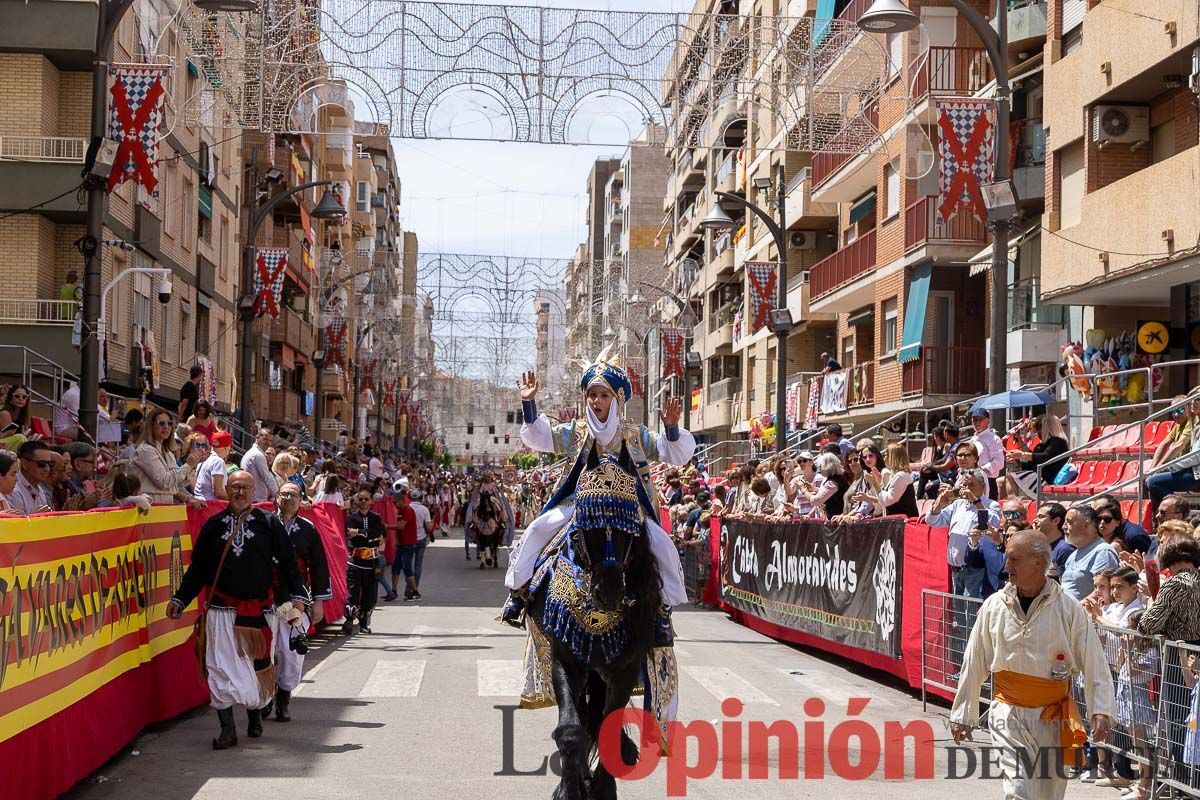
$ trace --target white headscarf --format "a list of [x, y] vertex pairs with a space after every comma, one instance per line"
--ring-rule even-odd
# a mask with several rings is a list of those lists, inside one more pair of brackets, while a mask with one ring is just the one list
[[615, 436], [619, 428], [620, 422], [620, 416], [617, 399], [614, 397], [609, 409], [607, 420], [603, 424], [598, 420], [590, 406], [585, 402], [585, 413], [588, 426], [595, 439], [603, 446], [607, 446]]

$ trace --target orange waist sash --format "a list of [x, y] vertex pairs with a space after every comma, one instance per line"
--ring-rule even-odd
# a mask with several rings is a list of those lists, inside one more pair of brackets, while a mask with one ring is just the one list
[[993, 674], [993, 698], [1014, 707], [1031, 708], [1045, 707], [1040, 716], [1041, 720], [1048, 723], [1057, 721], [1060, 726], [1060, 744], [1062, 748], [1064, 762], [1073, 760], [1074, 751], [1082, 748], [1087, 739], [1087, 733], [1078, 709], [1078, 705], [1070, 695], [1068, 680], [1059, 681], [1010, 671], [1000, 671]]

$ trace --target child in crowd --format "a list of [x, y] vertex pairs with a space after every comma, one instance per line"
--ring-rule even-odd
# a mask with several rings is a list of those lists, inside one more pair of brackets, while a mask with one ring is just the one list
[[141, 483], [138, 476], [121, 471], [113, 477], [111, 485], [112, 498], [99, 504], [97, 508], [120, 508], [137, 507], [140, 513], [149, 514], [151, 503], [149, 497], [141, 493]]
[[[1133, 749], [1149, 759], [1150, 730], [1158, 722], [1151, 696], [1151, 684], [1159, 673], [1159, 653], [1153, 639], [1136, 634], [1138, 622], [1144, 612], [1140, 608], [1127, 614], [1125, 625], [1133, 634], [1121, 638], [1116, 686], [1117, 722], [1131, 738]], [[1123, 800], [1149, 800], [1151, 788], [1152, 770], [1148, 765], [1139, 764], [1139, 783], [1123, 796]]]
[[747, 500], [744, 511], [747, 515], [758, 516], [767, 516], [773, 513], [775, 509], [771, 488], [767, 479], [760, 475], [751, 481], [751, 493]]

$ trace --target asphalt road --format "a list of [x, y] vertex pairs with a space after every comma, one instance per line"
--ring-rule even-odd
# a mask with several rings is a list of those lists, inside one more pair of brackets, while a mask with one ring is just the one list
[[[245, 712], [238, 711], [240, 745], [217, 753], [209, 747], [218, 725], [213, 710], [204, 708], [149, 730], [66, 796], [78, 800], [161, 798], [328, 800], [332, 798], [468, 798], [474, 800], [550, 797], [558, 779], [552, 774], [496, 774], [537, 771], [552, 754], [556, 709], [515, 711], [525, 636], [494, 621], [504, 596], [502, 569], [480, 570], [474, 556], [465, 561], [460, 531], [454, 539], [436, 541], [426, 553], [422, 602], [385, 604], [375, 615], [372, 636], [318, 636], [306, 661], [306, 675], [293, 703], [291, 723], [267, 722], [265, 735], [256, 741], [245, 737]], [[861, 780], [838, 778], [832, 762], [858, 764], [861, 754], [852, 739], [849, 753], [830, 743], [823, 778], [814, 778], [815, 766], [805, 767], [811, 746], [800, 753], [800, 779], [780, 779], [778, 753], [771, 749], [767, 779], [749, 780], [745, 754], [728, 745], [739, 738], [716, 725], [710, 728], [729, 763], [707, 778], [687, 778], [676, 768], [674, 785], [693, 798], [826, 797], [831, 790], [853, 797], [878, 797], [884, 791], [890, 800], [1003, 796], [999, 779], [946, 779], [948, 735], [945, 706], [932, 706], [923, 714], [920, 698], [888, 677], [769, 639], [731, 622], [723, 613], [688, 608], [678, 609], [675, 618], [681, 690], [680, 721], [743, 724], [743, 739], [750, 723], [791, 720], [809, 742], [805, 722], [824, 721], [826, 741], [834, 740], [851, 698], [870, 698], [857, 717], [882, 736], [886, 723], [928, 722], [934, 732], [934, 778], [914, 780], [911, 754], [904, 780], [885, 780], [882, 766]], [[622, 798], [667, 797], [668, 762], [664, 759], [648, 778], [618, 784]], [[1117, 800], [1120, 793], [1072, 782], [1067, 798]], [[722, 699], [738, 697], [745, 707], [736, 720], [722, 714]], [[823, 715], [804, 703], [816, 697], [827, 705]], [[687, 761], [702, 761], [696, 740]]]

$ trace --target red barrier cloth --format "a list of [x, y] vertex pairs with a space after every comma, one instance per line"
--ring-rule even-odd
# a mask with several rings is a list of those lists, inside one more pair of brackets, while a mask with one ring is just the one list
[[348, 552], [346, 543], [344, 512], [338, 504], [321, 502], [313, 505], [311, 509], [302, 511], [302, 515], [316, 525], [327, 557], [332, 591], [332, 598], [323, 603], [323, 616], [326, 621], [334, 621], [342, 616], [348, 595], [346, 567], [348, 560]]
[[[922, 641], [922, 590], [949, 591], [949, 577], [946, 559], [948, 531], [911, 521], [905, 525], [902, 559], [901, 636], [901, 659], [896, 659], [858, 648], [847, 646], [796, 630], [770, 623], [722, 603], [721, 607], [737, 621], [753, 630], [775, 638], [828, 652], [889, 673], [906, 680], [913, 689], [921, 687]], [[940, 646], [938, 642], [931, 642], [932, 647]], [[942, 696], [946, 694], [933, 691]]]
[[[395, 525], [398, 519], [396, 506], [390, 497], [373, 501], [371, 510], [380, 516], [386, 529], [388, 526]], [[394, 561], [396, 552], [396, 532], [389, 530], [386, 535], [384, 553], [386, 560], [390, 564]]]
[[720, 518], [713, 515], [710, 519], [709, 547], [710, 563], [710, 569], [707, 582], [702, 595], [702, 603], [717, 606], [720, 602], [720, 535], [721, 531]]

